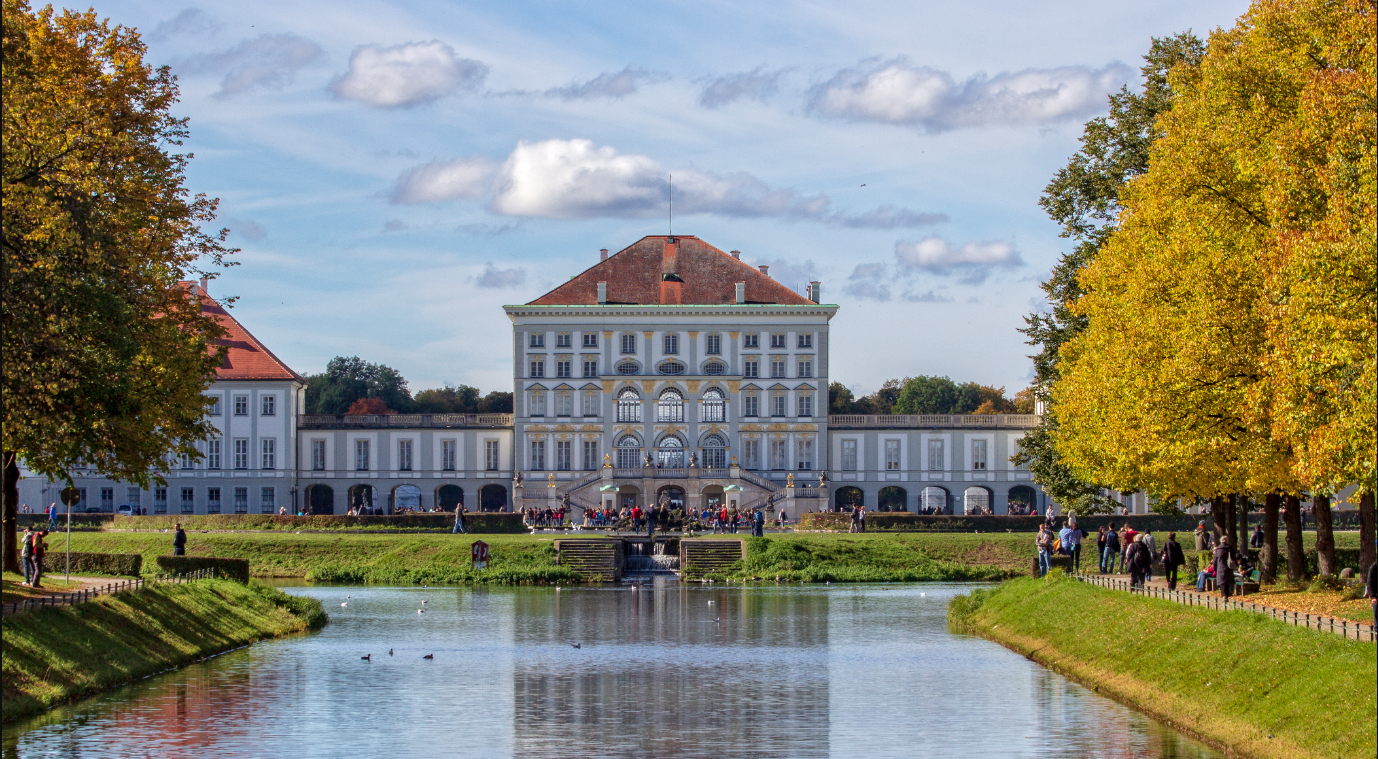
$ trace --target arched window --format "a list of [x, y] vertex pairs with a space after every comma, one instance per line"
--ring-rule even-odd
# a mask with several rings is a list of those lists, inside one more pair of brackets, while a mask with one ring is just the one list
[[657, 406], [657, 423], [671, 423], [684, 421], [684, 406], [683, 397], [677, 388], [668, 388], [661, 393]]
[[703, 448], [703, 458], [702, 467], [707, 468], [721, 469], [727, 467], [727, 445], [722, 436], [716, 434], [708, 436], [704, 441]]
[[920, 508], [927, 514], [946, 514], [949, 506], [949, 494], [944, 488], [933, 486], [927, 486], [922, 492], [920, 497], [921, 501]]
[[685, 373], [685, 365], [677, 361], [668, 361], [659, 365], [658, 369], [658, 373], [664, 375], [681, 375]]
[[619, 439], [616, 445], [617, 455], [617, 467], [623, 469], [633, 469], [642, 467], [641, 443], [634, 435], [627, 435]]
[[685, 467], [685, 454], [683, 442], [673, 435], [670, 435], [661, 440], [657, 454], [658, 467], [669, 469], [681, 469]]
[[721, 389], [715, 388], [709, 388], [703, 394], [701, 402], [701, 422], [725, 422], [725, 396]]
[[967, 489], [964, 493], [964, 513], [970, 515], [991, 514], [991, 498], [990, 491], [983, 487], [974, 486]]
[[642, 418], [642, 405], [638, 394], [632, 388], [624, 388], [618, 395], [616, 405], [616, 422], [625, 422], [640, 423]]
[[623, 375], [634, 375], [639, 373], [640, 366], [635, 361], [624, 361], [617, 364], [616, 369], [617, 373]]

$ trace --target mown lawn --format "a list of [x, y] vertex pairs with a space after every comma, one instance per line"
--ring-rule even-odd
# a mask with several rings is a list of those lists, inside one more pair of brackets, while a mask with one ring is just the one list
[[1184, 730], [1248, 756], [1287, 758], [1310, 757], [1373, 757], [1378, 747], [1374, 725], [1378, 710], [1378, 664], [1374, 645], [1289, 625], [1247, 612], [1220, 612], [1103, 589], [1052, 574], [1048, 580], [1019, 579], [954, 600], [948, 614], [954, 626], [991, 638]]

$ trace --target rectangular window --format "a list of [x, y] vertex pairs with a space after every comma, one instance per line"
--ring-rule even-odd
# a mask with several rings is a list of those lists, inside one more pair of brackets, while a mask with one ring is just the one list
[[556, 335], [556, 348], [568, 348], [572, 346], [572, 333], [560, 333]]
[[188, 487], [182, 487], [181, 492], [180, 509], [182, 514], [192, 514], [194, 511], [194, 488]]
[[586, 332], [582, 334], [582, 347], [589, 348], [594, 348], [598, 347], [598, 333], [594, 332]]
[[900, 468], [900, 440], [885, 440], [885, 469], [888, 471], [898, 471]]
[[770, 373], [771, 378], [786, 378], [786, 359], [783, 357], [771, 357], [770, 362]]
[[743, 465], [748, 469], [756, 470], [760, 469], [760, 439], [746, 439], [742, 441], [743, 449]]
[[596, 357], [584, 357], [582, 363], [583, 373], [583, 377], [588, 378], [594, 378], [598, 376], [598, 361]]
[[562, 391], [556, 394], [556, 402], [557, 404], [556, 413], [558, 417], [568, 417], [572, 416], [573, 406], [573, 394], [568, 391]]
[[311, 465], [313, 471], [324, 471], [326, 468], [326, 440], [311, 440]]
[[247, 438], [239, 438], [233, 440], [234, 469], [239, 470], [245, 470], [249, 468], [249, 442]]
[[530, 361], [530, 378], [542, 378], [545, 376], [544, 369], [545, 366], [544, 357], [533, 357]]
[[779, 348], [786, 348], [786, 337], [784, 333], [772, 333], [770, 337], [770, 346], [772, 349]]
[[939, 471], [945, 469], [944, 458], [944, 440], [928, 440], [928, 470]]
[[541, 440], [533, 440], [530, 444], [530, 455], [529, 468], [533, 470], [540, 471], [545, 470], [545, 441]]
[[276, 439], [272, 438], [266, 438], [261, 440], [261, 468], [267, 470], [275, 469]]
[[747, 333], [743, 335], [743, 348], [759, 348], [759, 334], [753, 333]]
[[234, 500], [233, 504], [234, 508], [234, 513], [239, 514], [244, 514], [248, 512], [248, 487], [235, 487], [233, 496]]
[[770, 442], [770, 469], [777, 471], [782, 471], [788, 469], [788, 440], [778, 439], [772, 439]]
[[140, 506], [141, 498], [141, 490], [136, 487], [128, 487], [126, 490], [126, 505], [131, 506], [132, 510], [137, 513]]
[[221, 445], [222, 441], [218, 439], [207, 440], [206, 457], [206, 463], [207, 469], [217, 470], [221, 469]]
[[678, 333], [666, 333], [663, 337], [664, 354], [678, 354]]
[[529, 338], [529, 347], [540, 348], [545, 346], [545, 337], [544, 333], [530, 333]]
[[221, 488], [217, 487], [211, 487], [207, 489], [207, 513], [219, 514], [221, 510]]
[[276, 501], [275, 494], [276, 492], [274, 487], [261, 487], [260, 508], [261, 513], [266, 514], [273, 514], [276, 510]]
[[797, 347], [805, 349], [812, 348], [812, 333], [800, 333], [797, 337]]
[[743, 397], [743, 417], [759, 417], [760, 395], [754, 394], [748, 394]]
[[234, 396], [234, 416], [247, 416], [248, 414], [249, 400], [247, 395]]
[[214, 416], [220, 416], [222, 412], [221, 409], [221, 396], [217, 395], [211, 397], [211, 404], [209, 412], [209, 415]]
[[493, 440], [485, 441], [485, 471], [499, 471], [499, 441]]
[[457, 440], [442, 440], [442, 470], [447, 471], [455, 471], [457, 460]]
[[759, 378], [759, 359], [756, 357], [745, 357], [743, 364], [743, 377], [748, 378]]
[[601, 462], [599, 456], [599, 442], [596, 440], [585, 440], [582, 445], [583, 463], [583, 469], [589, 471], [598, 470], [601, 466]]
[[843, 440], [841, 444], [842, 446], [842, 469], [845, 471], [856, 471], [858, 467], [858, 449], [856, 440]]
[[355, 467], [356, 471], [368, 471], [370, 468], [370, 440], [359, 439], [355, 441]]
[[398, 440], [398, 456], [397, 467], [398, 471], [412, 471], [413, 440]]
[[797, 440], [798, 458], [799, 463], [797, 469], [804, 471], [810, 471], [814, 469], [813, 460], [814, 437], [802, 437]]
[[155, 514], [166, 514], [168, 506], [168, 487], [155, 487], [153, 496], [154, 500], [153, 506]]
[[715, 334], [708, 334], [705, 341], [707, 355], [721, 355], [721, 335]]
[[809, 378], [813, 376], [813, 363], [812, 359], [800, 359], [798, 362], [798, 377], [803, 378]]
[[771, 417], [783, 417], [787, 415], [787, 402], [784, 394], [777, 392], [771, 396]]
[[979, 471], [987, 469], [987, 440], [972, 440], [971, 451], [971, 469]]
[[274, 416], [276, 409], [276, 396], [271, 394], [261, 395], [261, 416]]
[[572, 445], [570, 441], [556, 441], [555, 445], [556, 461], [556, 469], [560, 471], [569, 471], [571, 468], [571, 449]]
[[813, 394], [809, 392], [801, 392], [798, 397], [798, 417], [813, 417]]
[[585, 390], [582, 395], [582, 412], [584, 417], [596, 417], [600, 416], [601, 410], [601, 393], [595, 390]]
[[636, 335], [633, 333], [626, 333], [621, 336], [621, 354], [636, 354]]
[[534, 417], [544, 417], [546, 413], [546, 396], [545, 391], [534, 391], [530, 393], [529, 404], [529, 416]]
[[572, 358], [568, 357], [559, 357], [557, 360], [557, 378], [570, 378], [572, 373]]

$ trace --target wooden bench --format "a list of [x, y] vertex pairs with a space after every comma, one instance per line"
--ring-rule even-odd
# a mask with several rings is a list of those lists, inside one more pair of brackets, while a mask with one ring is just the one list
[[[1260, 584], [1246, 579], [1240, 575], [1235, 574], [1234, 595], [1241, 596], [1259, 592]], [[1205, 592], [1212, 592], [1217, 589], [1216, 578], [1209, 576], [1205, 578]]]

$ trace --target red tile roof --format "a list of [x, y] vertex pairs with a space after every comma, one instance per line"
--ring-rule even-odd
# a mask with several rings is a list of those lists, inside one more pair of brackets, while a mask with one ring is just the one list
[[607, 283], [607, 303], [615, 305], [718, 305], [735, 303], [735, 284], [745, 281], [745, 301], [749, 304], [813, 305], [812, 301], [725, 252], [693, 236], [646, 236], [527, 305], [598, 305], [597, 284], [602, 281]]
[[203, 313], [211, 314], [225, 330], [225, 335], [215, 341], [215, 347], [208, 347], [212, 351], [219, 346], [228, 346], [224, 361], [217, 371], [217, 380], [293, 380], [305, 382], [304, 378], [279, 359], [233, 317], [226, 309], [205, 293], [204, 286], [195, 282], [182, 282], [181, 285], [189, 290], [196, 286]]

